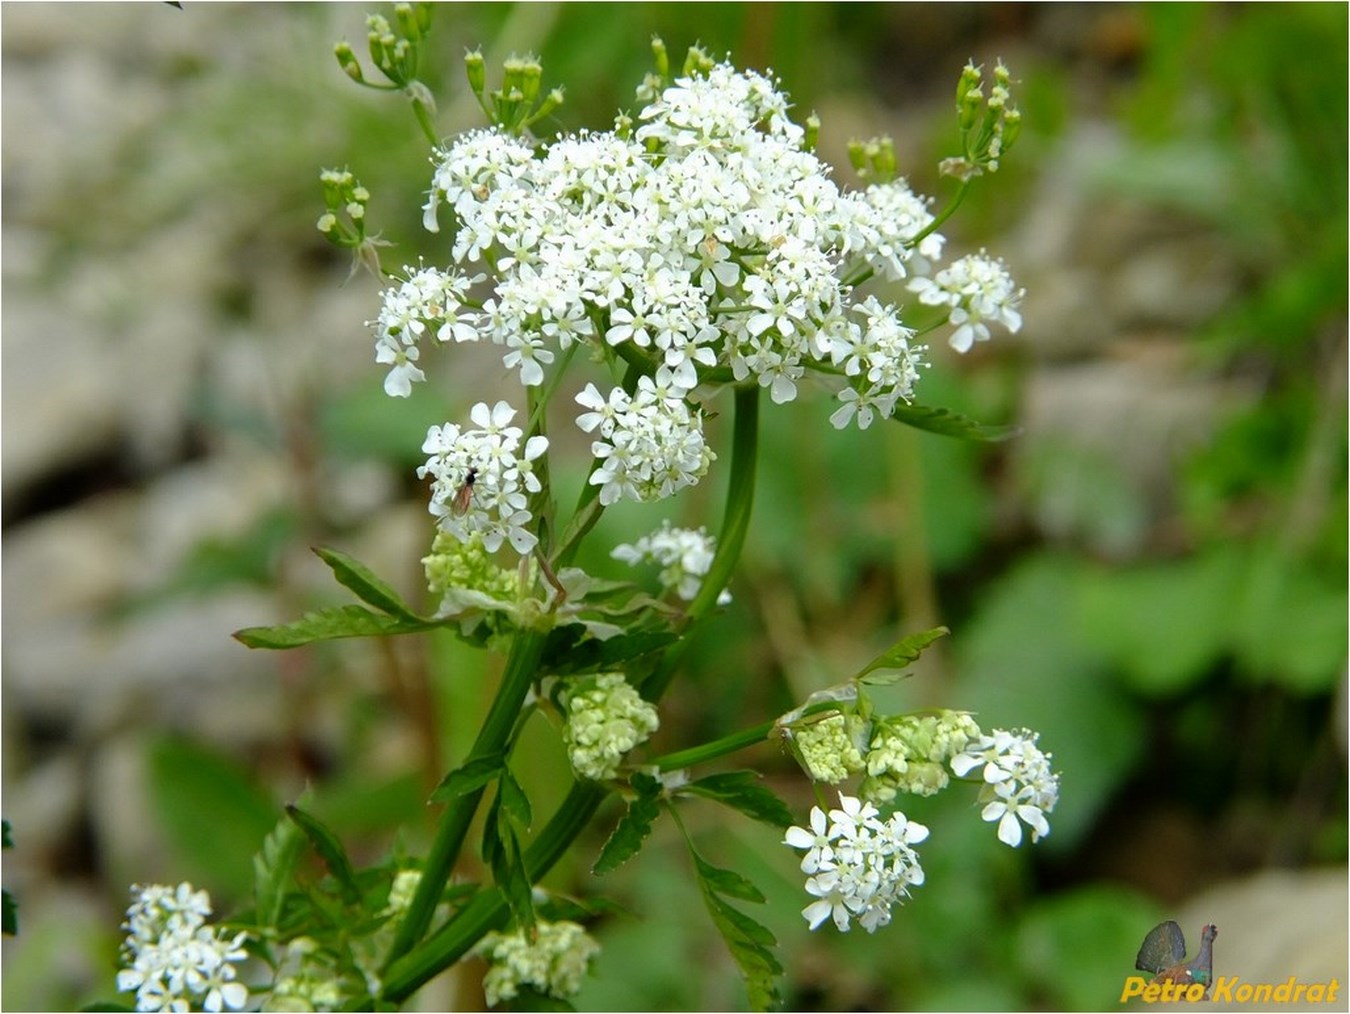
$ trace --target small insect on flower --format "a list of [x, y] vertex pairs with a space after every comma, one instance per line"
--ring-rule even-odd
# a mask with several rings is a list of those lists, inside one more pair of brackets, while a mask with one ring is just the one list
[[455, 516], [463, 516], [468, 510], [471, 502], [473, 489], [477, 476], [477, 468], [469, 467], [466, 473], [464, 481], [457, 491], [452, 502], [452, 511]]

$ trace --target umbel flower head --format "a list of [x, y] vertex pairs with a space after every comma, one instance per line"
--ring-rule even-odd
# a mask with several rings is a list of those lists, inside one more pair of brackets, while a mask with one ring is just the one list
[[660, 725], [655, 707], [643, 699], [619, 672], [611, 672], [581, 678], [565, 694], [566, 719], [564, 739], [573, 768], [581, 776], [595, 780], [605, 780], [615, 776], [624, 755], [651, 736]]
[[206, 1011], [241, 1010], [249, 998], [247, 986], [237, 981], [235, 964], [246, 959], [243, 932], [230, 937], [205, 922], [212, 912], [209, 894], [183, 882], [175, 887], [160, 885], [134, 885], [124, 927], [128, 932], [121, 949], [125, 967], [117, 975], [118, 991], [135, 992], [137, 1011], [189, 1011], [194, 1002]]
[[1052, 755], [1041, 751], [1037, 745], [1039, 735], [1024, 729], [1015, 731], [998, 730], [973, 740], [950, 761], [953, 772], [961, 777], [983, 765], [983, 782], [979, 800], [986, 803], [981, 817], [988, 822], [998, 821], [998, 838], [1011, 847], [1017, 847], [1022, 841], [1022, 822], [1031, 827], [1033, 844], [1050, 831], [1045, 815], [1053, 810], [1058, 800], [1059, 777], [1051, 768]]
[[542, 386], [547, 370], [577, 342], [639, 367], [645, 383], [636, 389], [584, 390], [578, 423], [595, 441], [601, 502], [660, 499], [700, 480], [711, 458], [702, 441], [702, 416], [689, 399], [700, 384], [751, 381], [768, 390], [776, 404], [794, 400], [808, 372], [840, 400], [832, 424], [865, 428], [912, 397], [924, 359], [897, 307], [857, 292], [869, 277], [932, 281], [916, 289], [925, 304], [946, 306], [958, 348], [988, 337], [988, 321], [1016, 329], [1016, 293], [1001, 266], [985, 258], [967, 259], [928, 280], [944, 248], [928, 203], [899, 178], [874, 181], [864, 190], [841, 191], [788, 114], [790, 102], [772, 77], [709, 61], [659, 91], [645, 83], [638, 93], [645, 106], [619, 130], [571, 134], [537, 147], [497, 128], [464, 133], [436, 151], [423, 224], [435, 234], [449, 222], [445, 266], [406, 268], [406, 278], [385, 291], [374, 326], [377, 359], [390, 367], [385, 389], [401, 397], [424, 378], [421, 343], [428, 337], [443, 345], [482, 341], [500, 347], [503, 365], [526, 387]]
[[[660, 581], [665, 590], [675, 592], [682, 600], [691, 601], [698, 595], [703, 579], [713, 563], [716, 540], [701, 527], [696, 530], [672, 527], [666, 519], [657, 530], [639, 539], [633, 544], [620, 544], [611, 553], [611, 557], [635, 566], [651, 560], [661, 566]], [[730, 593], [724, 590], [719, 594], [718, 605], [725, 605], [731, 601]]]
[[521, 986], [529, 986], [542, 994], [565, 1000], [578, 992], [584, 975], [592, 958], [599, 953], [600, 947], [581, 925], [570, 921], [551, 922], [538, 921], [532, 935], [522, 928], [510, 933], [490, 932], [476, 948], [491, 964], [483, 983], [487, 1003], [491, 1006], [516, 997]]
[[925, 876], [913, 846], [927, 839], [928, 827], [909, 820], [898, 810], [883, 822], [874, 806], [840, 793], [840, 808], [830, 810], [828, 815], [818, 807], [812, 808], [809, 828], [791, 826], [786, 832], [784, 843], [805, 853], [799, 866], [807, 874], [806, 891], [817, 899], [801, 912], [813, 931], [830, 917], [840, 931], [848, 931], [854, 917], [869, 933], [890, 922], [892, 906], [907, 899], [910, 887], [922, 885]]

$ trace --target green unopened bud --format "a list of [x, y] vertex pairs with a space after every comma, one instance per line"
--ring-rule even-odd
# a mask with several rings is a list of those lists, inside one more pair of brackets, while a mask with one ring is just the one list
[[420, 105], [433, 117], [436, 113], [436, 102], [433, 94], [427, 86], [419, 80], [411, 80], [404, 87], [404, 92], [412, 103]]
[[525, 71], [525, 61], [513, 55], [505, 60], [503, 66], [504, 74], [503, 79], [502, 92], [507, 95], [521, 92]]
[[967, 91], [958, 107], [960, 129], [964, 132], [969, 131], [979, 119], [981, 107], [983, 103], [983, 93], [981, 87], [977, 86]]
[[403, 36], [411, 40], [417, 40], [421, 38], [421, 33], [417, 18], [414, 12], [412, 4], [405, 2], [396, 3], [394, 9], [395, 19]]
[[811, 152], [815, 150], [818, 141], [821, 122], [818, 116], [814, 112], [806, 118], [804, 126], [805, 130], [802, 145], [804, 151]]
[[1000, 58], [996, 63], [994, 71], [994, 78], [996, 86], [1008, 90], [1011, 82], [1011, 77], [1010, 72]]
[[614, 131], [617, 136], [626, 140], [631, 138], [634, 125], [634, 122], [629, 114], [621, 111], [616, 117], [614, 124]]
[[334, 46], [334, 54], [343, 72], [353, 80], [359, 82], [363, 82], [363, 75], [359, 62], [349, 44], [345, 41], [341, 41]]
[[715, 63], [702, 48], [696, 45], [689, 48], [684, 65], [683, 76], [706, 76]]
[[472, 92], [481, 97], [486, 81], [485, 61], [480, 49], [466, 52], [464, 60], [467, 78]]
[[564, 102], [564, 92], [562, 88], [555, 88], [550, 91], [531, 118], [531, 122], [549, 115]]
[[655, 60], [657, 73], [663, 80], [669, 77], [669, 61], [667, 49], [662, 39], [654, 35], [651, 42], [651, 47]]
[[337, 221], [336, 216], [331, 212], [325, 212], [318, 220], [316, 224], [317, 230], [326, 235], [330, 234], [336, 225]]
[[867, 167], [866, 150], [864, 142], [852, 138], [847, 145], [848, 156], [851, 164], [856, 172], [861, 176], [867, 176]]
[[968, 61], [961, 73], [956, 91], [957, 109], [963, 109], [967, 94], [973, 89], [979, 89], [981, 82], [981, 69], [973, 64], [973, 61]]
[[1020, 131], [1022, 117], [1020, 111], [1015, 108], [1007, 109], [1003, 119], [1002, 144], [1002, 150], [1005, 155], [1010, 150]]
[[881, 138], [876, 142], [872, 152], [872, 167], [878, 182], [889, 182], [895, 178], [897, 163], [893, 141], [888, 135]]
[[522, 94], [525, 100], [531, 102], [538, 96], [541, 87], [542, 75], [542, 67], [537, 59], [530, 57], [524, 63], [522, 69], [522, 81], [520, 86]]

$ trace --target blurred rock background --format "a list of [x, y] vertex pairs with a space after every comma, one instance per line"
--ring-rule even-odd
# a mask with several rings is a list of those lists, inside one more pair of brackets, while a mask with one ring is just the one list
[[[1112, 1007], [1143, 934], [1161, 918], [1220, 922], [1216, 972], [1346, 979], [1346, 9], [1332, 5], [465, 5], [437, 10], [438, 65], [427, 71], [445, 134], [479, 124], [458, 69], [464, 48], [482, 44], [491, 69], [510, 51], [542, 53], [546, 83], [568, 86], [555, 128], [605, 127], [648, 66], [647, 39], [660, 31], [676, 58], [690, 42], [779, 73], [801, 111], [821, 114], [823, 155], [842, 168], [849, 137], [889, 133], [917, 190], [945, 194], [932, 168], [952, 144], [951, 93], [961, 64], [1003, 57], [1019, 79], [1025, 131], [1011, 157], [945, 230], [958, 253], [989, 247], [1027, 288], [1024, 330], [961, 361], [937, 348], [922, 398], [1024, 431], [1006, 446], [972, 446], [888, 428], [837, 435], [818, 400], [774, 410], [748, 554], [732, 608], [690, 653], [695, 689], [671, 697], [663, 742], [691, 742], [781, 712], [909, 630], [946, 622], [955, 634], [895, 696], [896, 707], [969, 706], [988, 724], [1038, 727], [1065, 774], [1053, 835], [1036, 854], [1009, 853], [951, 792], [917, 811], [935, 830], [927, 884], [887, 931], [865, 940], [804, 934], [793, 862], [762, 829], [691, 821], [714, 855], [755, 868], [784, 952], [791, 1009]], [[347, 165], [369, 186], [391, 268], [436, 250], [419, 227], [426, 149], [404, 104], [351, 86], [330, 56], [339, 37], [364, 50], [361, 6], [190, 4], [4, 6], [2, 33], [3, 222], [3, 808], [17, 846], [4, 854], [4, 885], [19, 900], [20, 936], [3, 941], [6, 1009], [62, 1009], [109, 996], [128, 883], [191, 879], [214, 890], [219, 910], [247, 902], [249, 852], [307, 784], [326, 819], [375, 857], [396, 821], [424, 830], [423, 791], [464, 748], [491, 684], [491, 664], [439, 637], [271, 655], [244, 650], [228, 634], [344, 598], [307, 547], [327, 543], [355, 554], [417, 602], [430, 524], [413, 472], [424, 430], [509, 382], [488, 354], [401, 404], [383, 397], [366, 327], [379, 291], [318, 236], [319, 168]], [[662, 903], [682, 890], [659, 833], [648, 856], [601, 886], [649, 918], [600, 927], [607, 950], [580, 1006], [604, 1009], [725, 1008], [742, 1005], [733, 968], [698, 913]], [[615, 510], [598, 535], [609, 546], [655, 526], [655, 515]], [[808, 787], [766, 749], [760, 762], [805, 813]], [[677, 505], [683, 522], [715, 524], [716, 488]], [[576, 887], [595, 850], [556, 877]]]

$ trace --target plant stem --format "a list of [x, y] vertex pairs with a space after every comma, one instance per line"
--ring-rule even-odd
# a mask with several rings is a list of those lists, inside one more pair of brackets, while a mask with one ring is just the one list
[[[485, 789], [480, 788], [456, 798], [445, 811], [423, 868], [420, 883], [388, 953], [391, 964], [414, 946], [426, 932]], [[466, 763], [503, 753], [518, 714], [535, 675], [546, 637], [538, 631], [522, 630], [516, 636], [502, 681]]]
[[[425, 930], [448, 877], [450, 862], [442, 860], [433, 871], [432, 856], [439, 856], [442, 837], [450, 838], [446, 828], [458, 806], [468, 813], [448, 855], [454, 857], [482, 791], [461, 797], [446, 815], [409, 913], [401, 927], [385, 971], [382, 999], [399, 1004], [422, 985], [463, 956], [487, 932], [505, 923], [509, 913], [501, 892], [495, 888], [481, 891], [436, 933], [412, 949]], [[691, 620], [698, 620], [711, 609], [730, 577], [743, 546], [752, 508], [758, 437], [758, 386], [736, 389], [731, 475], [718, 549], [702, 588], [687, 612]], [[578, 782], [524, 855], [530, 880], [537, 881], [556, 863], [591, 819], [607, 791], [594, 782]], [[523, 673], [522, 699], [543, 645], [541, 634], [527, 665], [517, 663], [523, 639], [532, 635], [520, 634], [489, 721], [511, 685]], [[687, 637], [673, 644], [642, 689], [648, 700], [655, 700], [666, 687], [683, 653]], [[599, 515], [599, 504], [583, 496], [583, 505], [568, 529], [578, 531], [574, 538], [563, 537], [554, 563], [568, 557], [589, 525], [578, 522], [584, 511], [595, 510], [591, 525]], [[420, 901], [425, 910], [413, 924]], [[483, 744], [488, 728], [486, 723], [478, 741]], [[472, 757], [480, 756], [477, 743]]]
[[[713, 607], [729, 581], [741, 553], [752, 513], [758, 442], [758, 414], [759, 388], [756, 384], [735, 388], [735, 413], [730, 477], [723, 523], [713, 561], [698, 594], [688, 608], [687, 615], [692, 624], [705, 616]], [[667, 650], [651, 675], [641, 687], [642, 697], [654, 702], [664, 693], [690, 642], [687, 628], [685, 635]]]

